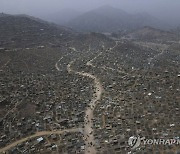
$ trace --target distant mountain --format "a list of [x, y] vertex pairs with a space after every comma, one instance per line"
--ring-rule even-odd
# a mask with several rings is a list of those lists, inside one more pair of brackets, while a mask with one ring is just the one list
[[126, 27], [129, 25], [126, 25], [127, 21], [127, 20], [131, 20], [131, 15], [119, 9], [116, 9], [112, 7], [108, 6], [105, 6], [98, 8], [83, 14], [67, 23], [66, 26], [68, 26], [74, 29], [79, 31], [96, 32], [109, 32], [116, 31], [119, 29], [121, 29]]
[[167, 28], [163, 22], [154, 17], [153, 17], [146, 13], [139, 14], [133, 15], [126, 12], [122, 10], [109, 6], [105, 6], [98, 8], [81, 15], [67, 23], [66, 26], [68, 26], [74, 29], [79, 31], [90, 32], [90, 31], [97, 32], [115, 32], [119, 30], [130, 30], [144, 27], [145, 26], [151, 26], [157, 28]]
[[153, 40], [170, 41], [177, 40], [177, 36], [174, 33], [167, 31], [157, 29], [147, 26], [140, 29], [136, 30], [135, 31], [130, 33], [127, 36], [126, 34], [126, 38], [140, 40]]

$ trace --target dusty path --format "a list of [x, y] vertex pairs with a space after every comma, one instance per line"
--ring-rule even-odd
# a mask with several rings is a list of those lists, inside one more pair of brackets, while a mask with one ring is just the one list
[[56, 71], [60, 71], [60, 69], [58, 65], [59, 63], [63, 58], [62, 56], [57, 62], [56, 61], [55, 68], [58, 70]]
[[61, 71], [60, 70], [59, 66], [58, 66], [62, 59], [67, 56], [71, 54], [73, 50], [75, 52], [78, 52], [75, 48], [71, 47], [69, 47], [70, 51], [71, 49], [72, 51], [68, 52], [67, 54], [63, 56], [56, 62], [55, 67], [57, 71]]
[[134, 42], [135, 45], [140, 45], [138, 46], [144, 47], [148, 49], [158, 50], [157, 49], [159, 50], [159, 53], [155, 55], [154, 56], [147, 59], [148, 63], [148, 67], [150, 67], [150, 68], [154, 66], [154, 60], [155, 60], [161, 56], [166, 53], [166, 52], [169, 47], [169, 45], [156, 43], [149, 43], [145, 42], [147, 43], [141, 42]]
[[9, 145], [8, 145], [5, 147], [1, 149], [0, 148], [0, 153], [4, 153], [8, 150], [18, 145], [19, 144], [20, 144], [29, 140], [30, 139], [36, 138], [37, 137], [49, 135], [54, 134], [58, 134], [56, 135], [62, 134], [68, 132], [72, 132], [70, 133], [75, 132], [82, 132], [82, 129], [81, 128], [77, 128], [75, 129], [70, 129], [55, 131], [46, 131], [38, 132], [33, 135], [26, 137], [14, 142]]
[[94, 80], [94, 86], [96, 90], [96, 91], [93, 98], [90, 103], [89, 106], [85, 112], [85, 116], [84, 121], [85, 119], [84, 129], [85, 147], [85, 153], [95, 154], [96, 152], [95, 146], [95, 142], [93, 128], [93, 120], [94, 116], [93, 113], [96, 106], [101, 99], [103, 91], [103, 88], [98, 78], [93, 75], [92, 75], [89, 73], [79, 72], [72, 69], [71, 66], [72, 65], [74, 61], [73, 61], [68, 64], [67, 69], [69, 73], [73, 73], [90, 78]]
[[[89, 106], [85, 112], [85, 116], [84, 119], [85, 123], [84, 126], [84, 130], [85, 148], [85, 153], [94, 154], [96, 154], [95, 143], [93, 128], [93, 120], [94, 116], [93, 113], [96, 106], [101, 99], [103, 91], [103, 88], [98, 78], [95, 76], [89, 73], [80, 72], [76, 71], [71, 68], [71, 65], [73, 65], [74, 61], [71, 61], [67, 66], [67, 70], [69, 73], [73, 73], [82, 76], [87, 77], [93, 79], [94, 83], [95, 91], [95, 93], [91, 102], [89, 105]], [[60, 70], [60, 68], [58, 66], [59, 62], [63, 59], [63, 57], [58, 60], [58, 61], [55, 65], [56, 68], [59, 72]], [[95, 60], [101, 53], [99, 54], [91, 60], [90, 61], [87, 65], [90, 64], [91, 66], [91, 61]], [[75, 48], [71, 47], [70, 49], [73, 51], [78, 52]]]
[[4, 66], [5, 67], [10, 63], [11, 59], [9, 59], [4, 65], [0, 67], [0, 71], [3, 71]]
[[161, 50], [163, 51], [159, 53], [153, 57], [148, 59], [148, 65], [150, 65], [150, 67], [153, 67], [154, 65], [153, 61], [155, 60], [159, 57], [163, 55], [166, 51], [165, 49], [163, 50]]

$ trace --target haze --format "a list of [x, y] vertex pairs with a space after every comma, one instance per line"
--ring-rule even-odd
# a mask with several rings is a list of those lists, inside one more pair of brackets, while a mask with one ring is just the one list
[[[8, 13], [13, 14], [26, 14], [38, 17], [45, 19], [50, 20], [53, 14], [57, 14], [55, 16], [60, 12], [62, 17], [63, 15], [65, 21], [66, 16], [69, 11], [67, 10], [73, 10], [77, 15], [95, 8], [105, 5], [110, 5], [119, 8], [128, 12], [131, 13], [146, 12], [156, 17], [169, 23], [174, 25], [178, 25], [180, 24], [180, 20], [179, 16], [180, 12], [180, 1], [178, 0], [0, 0], [0, 12]], [[72, 18], [74, 17], [72, 14]]]

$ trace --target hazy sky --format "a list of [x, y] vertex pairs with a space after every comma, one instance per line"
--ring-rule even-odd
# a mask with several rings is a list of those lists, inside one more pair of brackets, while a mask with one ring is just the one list
[[175, 22], [180, 23], [180, 0], [0, 0], [0, 12], [11, 13], [30, 14], [28, 15], [41, 16], [47, 14], [52, 14], [59, 11], [63, 9], [72, 8], [75, 10], [81, 11], [85, 11], [93, 9], [103, 5], [111, 5], [122, 9], [128, 12], [147, 12], [151, 14], [164, 20], [169, 20], [169, 22]]

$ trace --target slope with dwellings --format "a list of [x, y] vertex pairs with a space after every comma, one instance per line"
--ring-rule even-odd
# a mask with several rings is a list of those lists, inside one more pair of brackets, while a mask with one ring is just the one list
[[[180, 65], [179, 40], [171, 43], [165, 41], [163, 43], [150, 40], [130, 39], [124, 38], [113, 40], [102, 34], [96, 33], [77, 33], [73, 32], [67, 28], [59, 27], [53, 25], [37, 19], [23, 15], [19, 16], [3, 15], [0, 19], [0, 32], [2, 33], [0, 41], [0, 153], [67, 153], [164, 153], [178, 153], [180, 149], [178, 145], [161, 146], [157, 145], [147, 145], [147, 147], [142, 145], [137, 149], [132, 149], [127, 143], [129, 137], [136, 135], [143, 136], [149, 138], [170, 138], [178, 139], [179, 123], [179, 88], [180, 74], [179, 69]], [[159, 32], [156, 37], [161, 40], [161, 33]]]

